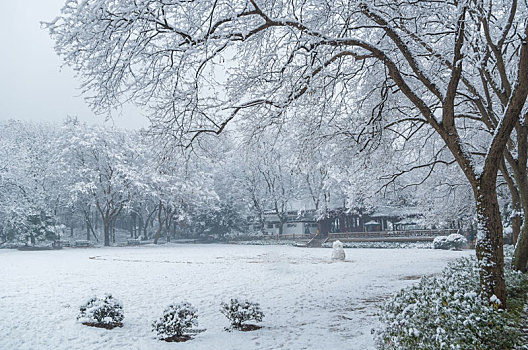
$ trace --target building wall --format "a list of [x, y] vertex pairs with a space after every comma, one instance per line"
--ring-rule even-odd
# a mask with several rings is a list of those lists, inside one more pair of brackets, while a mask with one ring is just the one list
[[283, 234], [291, 235], [293, 234], [297, 235], [310, 234], [315, 234], [317, 231], [318, 227], [317, 223], [314, 221], [312, 222], [293, 222], [285, 223], [284, 227]]
[[278, 222], [277, 224], [270, 222], [266, 222], [264, 229], [264, 233], [270, 235], [275, 235], [279, 233]]
[[[284, 223], [283, 230], [283, 235], [301, 235], [309, 233], [310, 234], [316, 234], [318, 229], [318, 224], [314, 220], [313, 222], [288, 222]], [[279, 234], [279, 223], [267, 223], [264, 230], [266, 234], [271, 235], [275, 235]]]
[[[283, 226], [283, 235], [301, 235], [309, 233], [310, 234], [316, 234], [318, 230], [318, 225], [317, 221], [313, 220], [309, 217], [304, 217], [300, 219], [297, 217], [297, 213], [291, 212], [293, 213], [288, 213], [287, 218]], [[279, 218], [276, 214], [269, 212], [271, 213], [266, 213], [265, 218], [264, 233], [270, 235], [278, 235], [280, 222]]]

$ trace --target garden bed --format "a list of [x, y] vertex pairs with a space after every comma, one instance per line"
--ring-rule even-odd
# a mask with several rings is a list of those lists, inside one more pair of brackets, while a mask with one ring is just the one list
[[124, 326], [123, 325], [122, 323], [104, 323], [106, 324], [91, 322], [84, 322], [81, 324], [88, 326], [98, 328], [103, 328], [109, 330], [116, 328], [120, 328]]
[[188, 335], [184, 335], [180, 336], [173, 336], [162, 339], [163, 341], [168, 342], [184, 342], [188, 341], [192, 339], [192, 336]]

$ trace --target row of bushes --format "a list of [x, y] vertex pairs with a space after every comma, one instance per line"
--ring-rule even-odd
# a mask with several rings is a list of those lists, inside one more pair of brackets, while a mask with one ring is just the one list
[[[343, 242], [343, 248], [369, 248], [392, 249], [432, 249], [459, 250], [468, 246], [468, 241], [463, 235], [455, 233], [448, 236], [437, 236], [432, 242], [382, 242], [384, 241], [376, 242]], [[321, 246], [327, 248], [332, 248], [332, 242], [326, 242]]]
[[[184, 341], [191, 338], [187, 333], [192, 332], [192, 327], [198, 325], [197, 318], [198, 318], [197, 309], [189, 303], [184, 301], [184, 302], [169, 305], [164, 311], [162, 316], [159, 320], [152, 322], [152, 330], [156, 332], [159, 339], [167, 341]], [[108, 293], [104, 298], [93, 297], [80, 307], [80, 313], [77, 318], [79, 322], [86, 325], [96, 327], [110, 329], [123, 326], [124, 313], [122, 304]], [[232, 299], [228, 302], [222, 302], [220, 311], [228, 318], [232, 326], [226, 330], [235, 329], [246, 331], [249, 330], [259, 329], [261, 327], [245, 323], [251, 320], [259, 322], [263, 320], [264, 314], [261, 310], [259, 304], [244, 300]]]
[[510, 268], [511, 264], [512, 249], [508, 248], [505, 253], [507, 257], [505, 275], [508, 291], [508, 303], [506, 311], [499, 308], [498, 300], [491, 304], [479, 294], [479, 274], [476, 258], [463, 258], [451, 263], [438, 277], [425, 277], [416, 285], [401, 291], [390, 299], [381, 309], [380, 318], [385, 327], [377, 331], [376, 340], [378, 349], [476, 349], [480, 350], [495, 349], [513, 349], [521, 344], [521, 334], [519, 327], [523, 307], [526, 301], [528, 289], [528, 277]]
[[[342, 242], [344, 248], [357, 248], [380, 249], [431, 249], [432, 247], [431, 242]], [[332, 248], [332, 242], [326, 242], [322, 244], [322, 248]]]

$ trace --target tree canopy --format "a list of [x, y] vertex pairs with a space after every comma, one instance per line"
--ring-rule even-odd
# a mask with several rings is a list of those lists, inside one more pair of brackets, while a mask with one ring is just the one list
[[[516, 0], [494, 1], [339, 1], [334, 2], [247, 0], [234, 1], [72, 0], [67, 2], [60, 16], [48, 25], [59, 55], [79, 72], [85, 92], [95, 110], [106, 111], [124, 101], [133, 101], [148, 110], [155, 131], [186, 147], [206, 134], [218, 134], [232, 127], [245, 134], [254, 135], [267, 128], [290, 124], [305, 132], [306, 138], [321, 129], [334, 128], [333, 136], [344, 136], [368, 149], [385, 137], [400, 143], [410, 142], [423, 129], [442, 144], [431, 159], [419, 161], [431, 169], [438, 163], [455, 163], [472, 187], [478, 219], [477, 255], [480, 263], [482, 289], [489, 298], [496, 296], [505, 304], [501, 221], [496, 191], [497, 174], [504, 158], [509, 161], [504, 173], [517, 164], [504, 154], [515, 152], [515, 140], [525, 123], [525, 103], [528, 92], [527, 4]], [[519, 188], [525, 189], [523, 180], [516, 179]]]

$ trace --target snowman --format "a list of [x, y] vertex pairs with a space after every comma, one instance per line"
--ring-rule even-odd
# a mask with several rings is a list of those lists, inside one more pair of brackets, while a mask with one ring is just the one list
[[333, 243], [332, 260], [339, 260], [344, 261], [345, 259], [345, 253], [343, 247], [343, 243], [338, 240], [334, 242]]

